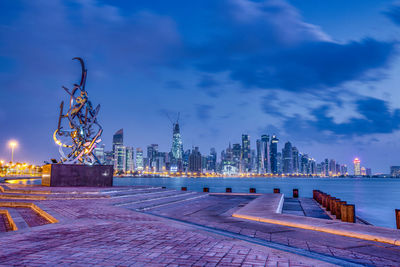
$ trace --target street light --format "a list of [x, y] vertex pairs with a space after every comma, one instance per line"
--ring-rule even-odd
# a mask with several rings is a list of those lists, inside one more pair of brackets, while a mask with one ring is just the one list
[[10, 140], [8, 144], [11, 149], [11, 162], [13, 162], [14, 150], [14, 148], [18, 146], [18, 142], [14, 140]]

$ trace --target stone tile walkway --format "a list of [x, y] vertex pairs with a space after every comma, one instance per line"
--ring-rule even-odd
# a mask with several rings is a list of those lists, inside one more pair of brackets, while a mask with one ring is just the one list
[[[148, 204], [160, 209], [185, 205], [182, 196], [182, 192], [175, 192], [181, 202], [176, 202], [177, 197], [167, 196], [167, 192], [163, 192], [159, 189], [133, 187], [120, 189], [114, 188], [103, 190], [88, 188], [51, 188], [52, 194], [60, 194], [68, 197], [31, 201], [59, 220], [59, 223], [30, 227], [13, 232], [0, 232], [0, 266], [20, 265], [29, 266], [55, 266], [59, 265], [70, 266], [181, 266], [329, 266], [332, 264], [310, 257], [306, 257], [246, 241], [206, 231], [190, 225], [128, 209], [124, 206], [114, 206], [122, 201], [128, 202], [137, 202], [131, 208], [141, 208]], [[204, 201], [210, 197], [194, 198], [188, 195], [188, 203]], [[173, 203], [164, 207], [159, 206], [161, 199], [164, 204]], [[82, 195], [91, 195], [92, 198], [82, 199]], [[158, 200], [149, 200], [149, 196], [158, 197]], [[154, 193], [158, 190], [158, 194], [148, 195], [144, 192]], [[30, 191], [42, 189], [30, 187]], [[103, 197], [93, 198], [97, 194]]]

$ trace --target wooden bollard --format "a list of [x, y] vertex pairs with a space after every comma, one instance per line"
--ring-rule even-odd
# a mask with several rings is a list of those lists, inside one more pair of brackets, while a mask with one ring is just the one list
[[333, 198], [331, 202], [331, 213], [332, 215], [336, 215], [337, 209], [336, 204], [337, 206], [337, 202], [340, 201], [336, 198]]
[[256, 188], [250, 188], [249, 191], [251, 193], [256, 193]]
[[299, 196], [299, 190], [297, 189], [293, 189], [293, 198], [298, 198]]
[[313, 190], [313, 199], [316, 200], [317, 200], [317, 194], [318, 194], [317, 190]]
[[273, 193], [280, 193], [280, 189], [278, 188], [274, 188], [273, 191]]
[[181, 191], [187, 191], [187, 187], [181, 187]]
[[350, 204], [342, 204], [341, 207], [341, 220], [345, 222], [355, 223], [356, 216], [355, 215], [355, 206]]
[[209, 192], [209, 188], [208, 187], [204, 187], [203, 190], [203, 192]]
[[328, 196], [326, 202], [326, 210], [329, 211], [331, 210], [330, 205], [332, 198], [331, 196]]
[[232, 188], [226, 188], [226, 193], [232, 193]]
[[163, 186], [162, 189], [166, 189], [166, 186]]
[[334, 201], [337, 199], [333, 197], [330, 197], [328, 200], [328, 206], [327, 210], [328, 210], [332, 213], [330, 214], [334, 214], [334, 212], [335, 212], [333, 207], [334, 203]]
[[400, 209], [395, 209], [396, 219], [396, 223], [397, 229], [400, 229]]
[[329, 195], [325, 194], [322, 196], [322, 206], [326, 208], [327, 207], [327, 203]]
[[342, 218], [341, 215], [341, 207], [342, 205], [348, 203], [345, 201], [337, 201], [336, 206], [336, 214], [335, 214], [337, 219], [341, 219]]

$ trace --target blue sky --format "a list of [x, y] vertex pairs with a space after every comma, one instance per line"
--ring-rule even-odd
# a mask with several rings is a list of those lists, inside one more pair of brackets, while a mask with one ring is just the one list
[[336, 158], [340, 163], [351, 164], [353, 157], [360, 157], [364, 166], [373, 168], [373, 172], [388, 172], [389, 165], [400, 165], [397, 155], [399, 148], [400, 111], [398, 37], [400, 30], [400, 6], [398, 2], [379, 0], [306, 0], [262, 0], [144, 1], [57, 0], [51, 1], [8, 0], [0, 2], [0, 158], [9, 158], [8, 139], [19, 139], [20, 146], [16, 153], [16, 159], [40, 163], [58, 155], [57, 148], [50, 137], [56, 126], [59, 103], [67, 97], [60, 86], [70, 86], [79, 79], [79, 64], [70, 60], [76, 56], [84, 57], [88, 68], [87, 89], [93, 102], [102, 106], [99, 117], [104, 129], [103, 141], [110, 149], [113, 132], [124, 127], [126, 145], [143, 148], [152, 143], [159, 143], [162, 151], [170, 151], [172, 130], [171, 125], [165, 114], [181, 113], [181, 128], [185, 149], [197, 145], [206, 154], [212, 146], [221, 151], [231, 142], [239, 142], [242, 133], [250, 134], [253, 148], [260, 134], [278, 134], [282, 148], [285, 141], [290, 141], [302, 151], [321, 161], [325, 158]]

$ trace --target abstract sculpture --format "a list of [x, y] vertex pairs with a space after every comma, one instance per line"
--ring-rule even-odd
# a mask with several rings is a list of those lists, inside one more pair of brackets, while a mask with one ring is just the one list
[[[93, 150], [101, 140], [102, 128], [97, 121], [97, 116], [99, 112], [100, 105], [94, 108], [88, 98], [88, 95], [85, 86], [87, 74], [83, 59], [76, 57], [72, 60], [79, 60], [82, 68], [82, 74], [80, 84], [74, 84], [72, 91], [62, 85], [62, 87], [68, 94], [70, 98], [69, 107], [66, 114], [63, 114], [64, 105], [64, 101], [61, 102], [59, 119], [58, 123], [58, 127], [53, 134], [53, 138], [56, 144], [59, 145], [59, 150], [61, 158], [59, 163], [70, 164], [87, 164], [85, 165], [101, 164], [100, 162], [93, 153]], [[68, 149], [68, 154], [65, 154], [63, 149]]]

